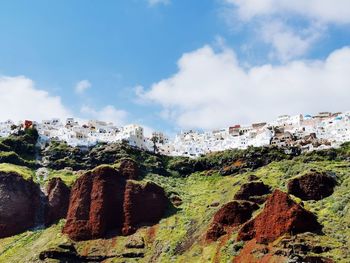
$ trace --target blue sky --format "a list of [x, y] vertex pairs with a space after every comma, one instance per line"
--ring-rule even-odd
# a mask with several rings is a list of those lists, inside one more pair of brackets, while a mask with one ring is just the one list
[[[206, 0], [196, 1], [182, 0], [154, 1], [140, 0], [100, 1], [24, 1], [15, 0], [0, 2], [0, 93], [9, 93], [5, 101], [0, 100], [1, 118], [35, 118], [71, 115], [82, 118], [106, 118], [119, 124], [138, 123], [156, 129], [171, 132], [186, 128], [209, 129], [239, 123], [274, 118], [279, 114], [323, 110], [346, 110], [346, 104], [331, 103], [325, 107], [326, 93], [333, 91], [334, 70], [327, 72], [327, 58], [340, 49], [342, 53], [339, 65], [347, 65], [348, 49], [342, 49], [350, 44], [350, 15], [344, 9], [350, 9], [350, 4], [342, 0], [335, 1], [323, 0], [305, 5], [306, 0], [298, 0], [291, 6], [284, 0], [277, 5], [268, 5], [275, 1], [259, 0]], [[319, 92], [319, 102], [297, 101], [286, 106], [282, 103], [275, 109], [267, 97], [266, 103], [256, 106], [262, 90], [273, 95], [275, 101], [284, 99], [280, 93], [285, 93], [295, 100], [300, 96], [307, 97]], [[337, 83], [339, 98], [348, 98], [348, 76], [339, 69]], [[328, 76], [321, 93], [316, 87], [321, 83], [309, 81], [316, 73]], [[11, 92], [26, 103], [22, 110], [12, 109]], [[262, 86], [255, 83], [254, 71], [262, 72]], [[289, 85], [281, 87], [280, 71], [285, 72], [284, 83], [291, 81]], [[35, 106], [41, 103], [41, 98], [47, 101], [42, 103], [45, 113], [39, 113]], [[87, 86], [78, 92], [76, 87], [82, 80]], [[300, 62], [304, 68], [300, 71], [293, 65]], [[228, 99], [216, 98], [217, 93]], [[300, 80], [293, 84], [296, 74]], [[48, 101], [60, 108], [51, 107]]]

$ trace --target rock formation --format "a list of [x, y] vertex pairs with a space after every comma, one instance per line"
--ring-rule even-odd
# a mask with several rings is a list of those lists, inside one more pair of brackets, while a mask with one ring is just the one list
[[120, 164], [120, 168], [119, 169], [121, 173], [125, 178], [130, 179], [134, 179], [134, 180], [138, 179], [139, 175], [139, 168], [136, 162], [131, 159], [123, 159]]
[[104, 237], [109, 232], [113, 230], [122, 230], [122, 233], [126, 235], [135, 232], [139, 224], [148, 223], [155, 223], [163, 216], [167, 203], [167, 199], [162, 188], [152, 183], [148, 183], [143, 186], [131, 181], [127, 181], [129, 175], [131, 178], [135, 173], [121, 172], [108, 166], [101, 166], [83, 175], [77, 180], [72, 189], [66, 225], [64, 227], [63, 232], [69, 235], [72, 240], [86, 240]]
[[240, 230], [238, 234], [238, 240], [249, 240], [255, 238], [260, 243], [272, 242], [279, 237], [287, 233], [294, 234], [310, 231], [310, 232], [319, 230], [323, 227], [318, 223], [316, 216], [302, 207], [291, 199], [289, 195], [279, 190], [275, 190], [271, 196], [268, 199], [262, 212], [256, 217], [245, 224]]
[[123, 222], [122, 216], [123, 212], [123, 206], [125, 182], [125, 178], [121, 176], [117, 170], [107, 166], [103, 166], [85, 174], [78, 179], [73, 186], [70, 201], [67, 217], [67, 221], [64, 227], [63, 232], [67, 234], [74, 240], [85, 240], [99, 238], [103, 236], [110, 230], [121, 227]]
[[144, 185], [132, 181], [128, 181], [125, 191], [124, 208], [124, 225], [122, 231], [123, 235], [128, 235], [135, 232], [139, 224], [153, 224], [158, 222], [160, 218], [164, 215], [165, 210], [168, 204], [168, 200], [163, 189], [159, 186], [151, 182], [148, 182]]
[[47, 213], [45, 221], [45, 225], [49, 225], [57, 221], [62, 218], [66, 218], [67, 213], [69, 204], [70, 193], [70, 189], [64, 183], [60, 178], [52, 178], [49, 182], [46, 188], [48, 202], [47, 209]]
[[306, 174], [299, 177], [293, 179], [289, 181], [288, 186], [288, 193], [292, 194], [304, 200], [320, 200], [333, 194], [334, 188], [336, 184], [335, 178], [325, 173], [310, 172]]
[[30, 228], [35, 226], [36, 220], [36, 214], [40, 205], [39, 195], [40, 197], [40, 188], [31, 180], [26, 180], [20, 175], [14, 172], [8, 173], [1, 172], [0, 175], [0, 238], [11, 236], [22, 232]]
[[332, 259], [319, 256], [307, 256], [303, 258], [303, 262], [308, 263], [334, 263], [334, 261]]
[[258, 181], [255, 181], [243, 184], [234, 197], [237, 200], [244, 200], [251, 201], [259, 203], [263, 203], [264, 202], [266, 198], [261, 197], [265, 195], [271, 193], [270, 187], [262, 182]]
[[102, 255], [88, 256], [80, 255], [77, 251], [73, 244], [67, 243], [69, 244], [61, 244], [56, 248], [51, 249], [43, 251], [39, 254], [39, 258], [41, 261], [54, 260], [60, 262], [66, 262], [70, 263], [79, 262], [102, 262], [106, 260], [107, 259], [115, 257], [120, 257], [120, 255]]
[[212, 223], [208, 230], [206, 235], [206, 239], [215, 241], [222, 235], [226, 234], [225, 228], [230, 227], [238, 226], [244, 223], [252, 217], [252, 213], [259, 207], [254, 203], [243, 201], [233, 201], [226, 204], [219, 209], [214, 216]]

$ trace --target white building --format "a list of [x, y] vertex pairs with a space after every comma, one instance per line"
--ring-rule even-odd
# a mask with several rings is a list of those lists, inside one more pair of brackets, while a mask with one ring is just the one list
[[[245, 149], [250, 146], [260, 147], [269, 145], [273, 143], [280, 146], [284, 145], [279, 136], [289, 135], [288, 144], [292, 139], [292, 145], [298, 145], [298, 140], [303, 141], [301, 148], [307, 150], [321, 149], [328, 147], [337, 147], [343, 143], [350, 141], [350, 112], [332, 114], [328, 112], [322, 112], [315, 116], [308, 115], [294, 115], [296, 116], [283, 115], [279, 117], [274, 121], [270, 123], [257, 123], [245, 126], [237, 125], [227, 128], [211, 131], [200, 132], [191, 130], [178, 134], [173, 140], [169, 140], [163, 133], [156, 133], [157, 136], [162, 139], [156, 142], [157, 150], [161, 153], [174, 156], [185, 156], [196, 157], [207, 153], [236, 148], [241, 149]], [[44, 143], [49, 140], [53, 140], [64, 141], [71, 146], [88, 147], [92, 146], [100, 142], [110, 143], [115, 142], [125, 142], [134, 147], [151, 151], [153, 151], [154, 143], [151, 138], [145, 138], [143, 127], [133, 124], [122, 127], [117, 127], [110, 123], [96, 120], [92, 120], [85, 124], [80, 124], [73, 118], [68, 118], [63, 125], [59, 119], [44, 120], [40, 123], [35, 123], [40, 136], [40, 142]], [[4, 122], [0, 122], [0, 137], [5, 137], [10, 135], [15, 130], [12, 130], [14, 123], [9, 120]], [[305, 145], [305, 140], [308, 144], [310, 138], [318, 139], [317, 143]]]

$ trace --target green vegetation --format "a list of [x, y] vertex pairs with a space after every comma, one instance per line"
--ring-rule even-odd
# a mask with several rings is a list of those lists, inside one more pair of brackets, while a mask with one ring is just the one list
[[29, 168], [12, 164], [4, 163], [0, 163], [0, 172], [9, 173], [16, 173], [20, 175], [25, 179], [27, 180], [29, 179], [33, 179], [34, 175], [34, 174], [33, 170], [29, 169]]
[[[350, 153], [350, 144], [345, 144], [342, 148], [302, 154], [292, 150], [287, 153], [278, 148], [250, 148], [246, 150], [233, 150], [215, 153], [196, 159], [192, 159], [180, 157], [172, 158], [141, 151], [124, 145], [99, 145], [90, 151], [82, 154], [64, 144], [55, 143], [50, 150], [51, 156], [57, 155], [59, 160], [64, 160], [64, 167], [70, 161], [75, 165], [86, 168], [101, 165], [109, 165], [118, 168], [122, 158], [131, 158], [140, 164], [143, 172], [141, 183], [152, 181], [163, 187], [169, 196], [178, 196], [183, 202], [178, 208], [171, 207], [166, 216], [155, 226], [142, 228], [135, 234], [142, 236], [146, 241], [145, 258], [138, 262], [230, 262], [239, 252], [245, 242], [236, 242], [238, 228], [226, 237], [216, 242], [209, 243], [204, 240], [204, 236], [215, 212], [224, 204], [232, 200], [241, 185], [247, 182], [250, 176], [254, 175], [266, 184], [285, 191], [288, 180], [313, 170], [334, 173], [337, 179], [337, 185], [332, 195], [319, 201], [302, 201], [303, 206], [317, 215], [319, 221], [323, 226], [323, 235], [305, 234], [305, 242], [330, 248], [319, 255], [332, 258], [337, 262], [346, 263], [350, 257], [350, 164], [348, 160]], [[64, 219], [57, 224], [44, 230], [32, 231], [0, 240], [0, 262], [35, 262], [40, 252], [68, 241], [61, 231]], [[89, 255], [119, 254], [129, 250], [124, 247], [129, 237], [114, 236], [110, 238], [75, 243], [79, 252]], [[51, 168], [47, 178], [39, 182], [44, 185], [50, 178], [59, 177], [70, 187], [78, 176], [76, 172], [61, 168], [57, 169]], [[0, 171], [15, 171], [27, 178], [34, 177], [33, 169], [11, 164], [0, 164]], [[84, 160], [94, 157], [99, 159], [95, 162]], [[123, 262], [116, 259], [105, 262]], [[255, 215], [261, 211], [262, 207], [253, 214]], [[222, 169], [228, 172], [224, 176]], [[294, 199], [301, 203], [301, 199]]]
[[36, 149], [35, 145], [38, 137], [38, 132], [34, 129], [26, 129], [28, 130], [18, 132], [20, 134], [15, 134], [5, 138], [0, 138], [0, 163], [10, 163], [29, 167], [33, 168], [36, 167], [35, 157]]
[[38, 137], [38, 133], [37, 130], [33, 129], [27, 129], [24, 131], [20, 131], [19, 134], [13, 135], [8, 136], [10, 137], [2, 138], [0, 140], [0, 151], [12, 151], [14, 152], [22, 158], [28, 160], [35, 160], [35, 155], [36, 149], [35, 145]]
[[31, 167], [35, 167], [36, 165], [35, 161], [31, 160], [26, 160], [19, 156], [16, 152], [12, 151], [7, 151], [9, 152], [0, 152], [0, 163], [10, 163], [18, 165], [26, 166]]
[[71, 187], [74, 183], [78, 177], [77, 174], [71, 171], [67, 170], [51, 170], [48, 177], [45, 179], [43, 183], [45, 184], [49, 182], [51, 178], [61, 178], [64, 183], [68, 186]]
[[0, 244], [0, 262], [38, 262], [38, 251], [40, 251], [44, 248], [54, 247], [69, 240], [60, 231], [64, 224], [63, 219], [57, 224], [52, 226], [44, 230], [28, 231], [18, 235], [12, 237], [1, 239]]

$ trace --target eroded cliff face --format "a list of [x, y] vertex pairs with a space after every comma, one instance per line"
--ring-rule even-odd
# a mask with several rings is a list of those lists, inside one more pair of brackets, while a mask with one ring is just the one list
[[160, 220], [164, 213], [167, 205], [167, 199], [162, 188], [152, 183], [148, 183], [144, 186], [128, 180], [137, 178], [136, 170], [130, 168], [126, 171], [121, 172], [108, 166], [102, 166], [84, 174], [75, 183], [72, 190], [66, 223], [62, 232], [66, 234], [73, 240], [86, 240], [100, 238], [106, 236], [109, 232], [114, 231], [122, 232], [122, 234], [127, 235], [136, 231], [138, 225], [144, 223], [155, 223]]
[[232, 201], [222, 206], [215, 214], [212, 222], [206, 234], [206, 239], [209, 241], [215, 241], [221, 236], [227, 233], [229, 228], [239, 226], [247, 221], [251, 218], [254, 211], [260, 207], [256, 204], [251, 202], [245, 201]]
[[59, 219], [66, 218], [67, 213], [69, 204], [70, 192], [69, 187], [65, 185], [61, 178], [52, 178], [48, 183], [46, 187], [47, 199], [47, 208], [45, 221], [45, 225], [49, 225], [58, 221]]
[[151, 225], [157, 223], [163, 216], [167, 207], [169, 202], [163, 189], [159, 186], [151, 182], [148, 182], [144, 185], [137, 183], [133, 181], [129, 181], [126, 186], [124, 203], [123, 207], [124, 217], [124, 222], [122, 232], [125, 235], [133, 234], [137, 230], [137, 226], [141, 224], [149, 224]]
[[67, 217], [67, 221], [62, 232], [67, 234], [74, 240], [85, 240], [103, 237], [108, 231], [122, 227], [122, 221], [124, 195], [123, 191], [125, 188], [126, 181], [117, 170], [107, 166], [98, 168], [81, 176], [75, 183], [72, 189]]
[[275, 240], [285, 234], [296, 234], [306, 232], [318, 231], [322, 229], [322, 227], [318, 222], [316, 216], [302, 207], [291, 199], [288, 194], [276, 189], [268, 199], [262, 212], [253, 219], [245, 224], [238, 233], [238, 240], [250, 240], [255, 238], [258, 243], [267, 243]]
[[134, 161], [130, 159], [123, 159], [120, 164], [119, 170], [121, 174], [124, 178], [130, 179], [134, 179], [134, 180], [138, 179], [138, 178], [140, 174], [140, 169], [135, 161]]
[[36, 214], [40, 205], [39, 195], [40, 197], [40, 188], [31, 180], [26, 180], [20, 175], [14, 172], [8, 173], [0, 172], [0, 238], [11, 236], [22, 232], [35, 226], [36, 222]]

